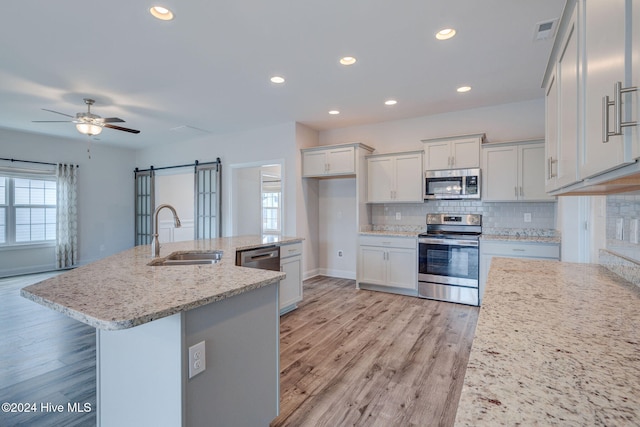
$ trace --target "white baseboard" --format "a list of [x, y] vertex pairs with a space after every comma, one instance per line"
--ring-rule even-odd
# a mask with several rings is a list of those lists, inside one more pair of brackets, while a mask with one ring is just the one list
[[9, 269], [4, 269], [0, 270], [0, 278], [7, 277], [18, 276], [22, 275], [39, 273], [48, 272], [56, 270], [55, 264], [48, 265], [44, 263], [43, 265], [31, 266]]
[[306, 280], [320, 275], [319, 269], [314, 269], [303, 273], [303, 280]]
[[356, 274], [354, 271], [350, 271], [331, 269], [319, 268], [319, 274], [321, 275], [338, 278], [356, 280]]

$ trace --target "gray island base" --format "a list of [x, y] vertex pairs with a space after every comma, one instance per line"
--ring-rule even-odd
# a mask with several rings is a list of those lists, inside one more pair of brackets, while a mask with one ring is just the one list
[[[267, 426], [279, 413], [279, 281], [285, 278], [285, 273], [235, 266], [235, 250], [265, 245], [261, 237], [255, 236], [163, 244], [160, 256], [166, 257], [174, 252], [223, 250], [222, 260], [216, 264], [157, 266], [146, 265], [152, 260], [149, 246], [140, 246], [21, 289], [22, 296], [97, 328], [97, 418], [99, 426], [106, 427], [130, 425], [149, 426]], [[190, 347], [205, 341], [205, 370], [190, 378]]]

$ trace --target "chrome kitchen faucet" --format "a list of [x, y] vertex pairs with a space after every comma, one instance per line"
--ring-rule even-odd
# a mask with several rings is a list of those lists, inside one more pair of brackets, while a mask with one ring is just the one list
[[168, 204], [162, 204], [156, 208], [154, 215], [154, 230], [153, 239], [151, 247], [152, 251], [152, 256], [159, 257], [160, 253], [160, 245], [158, 236], [158, 215], [161, 209], [166, 208], [170, 209], [172, 211], [174, 220], [174, 224], [176, 228], [181, 228], [181, 223], [176, 212], [175, 208]]

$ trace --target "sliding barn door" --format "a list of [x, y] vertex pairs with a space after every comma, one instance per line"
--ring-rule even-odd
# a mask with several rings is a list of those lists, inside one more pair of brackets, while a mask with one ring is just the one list
[[135, 246], [151, 244], [153, 233], [153, 214], [155, 207], [155, 203], [154, 196], [155, 192], [154, 185], [154, 169], [143, 171], [135, 171]]
[[216, 238], [221, 236], [221, 184], [220, 180], [221, 174], [221, 163], [219, 162], [200, 165], [195, 165], [195, 204], [194, 208], [195, 218], [195, 239], [203, 239]]

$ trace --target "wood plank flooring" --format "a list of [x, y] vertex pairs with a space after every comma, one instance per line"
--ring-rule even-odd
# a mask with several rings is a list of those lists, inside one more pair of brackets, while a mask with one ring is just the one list
[[298, 309], [281, 318], [281, 414], [270, 426], [453, 426], [478, 314], [478, 308], [356, 289], [354, 281], [319, 277], [305, 281], [304, 298]]
[[[286, 426], [449, 426], [453, 423], [478, 314], [478, 308], [355, 289], [355, 281], [321, 277], [317, 277], [304, 282], [304, 300], [297, 309], [281, 318], [281, 415], [272, 422], [271, 427]], [[18, 289], [49, 277], [52, 273], [0, 279], [0, 402], [27, 402], [65, 404], [72, 402], [90, 402], [94, 411], [82, 414], [60, 413], [0, 414], [0, 426], [92, 426], [96, 423], [95, 330], [88, 326], [20, 297]]]
[[[37, 412], [10, 413], [0, 412], [0, 426], [91, 426], [96, 424], [96, 354], [95, 329], [30, 301], [20, 296], [20, 288], [43, 280], [58, 273], [39, 274], [0, 279], [0, 403], [36, 403]], [[67, 404], [76, 402], [91, 404], [92, 412], [70, 413]], [[64, 405], [64, 411], [59, 413], [43, 412], [40, 404]]]

